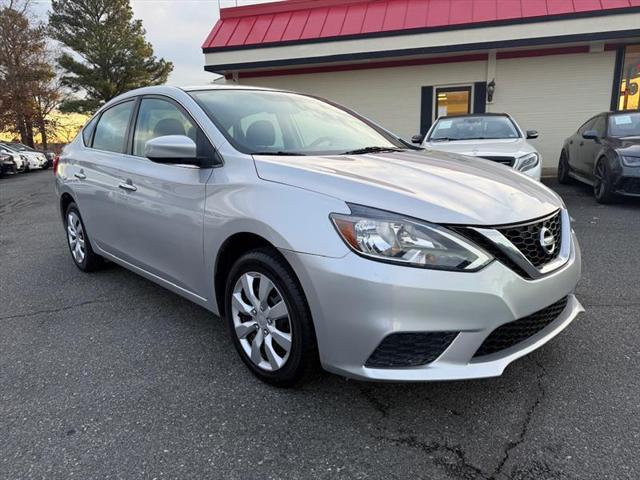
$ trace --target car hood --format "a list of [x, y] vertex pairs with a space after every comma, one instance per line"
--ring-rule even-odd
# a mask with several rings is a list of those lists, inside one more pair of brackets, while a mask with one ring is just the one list
[[443, 151], [478, 157], [487, 156], [510, 156], [517, 157], [535, 150], [523, 139], [503, 139], [481, 140], [452, 141], [448, 142], [428, 142], [423, 146], [430, 150]]
[[285, 184], [332, 196], [344, 201], [395, 212], [437, 223], [476, 225], [499, 225], [519, 222], [544, 216], [553, 212], [563, 205], [561, 199], [545, 186], [507, 167], [488, 161], [440, 152], [393, 152], [381, 154], [330, 156], [254, 156], [257, 172], [261, 179]]

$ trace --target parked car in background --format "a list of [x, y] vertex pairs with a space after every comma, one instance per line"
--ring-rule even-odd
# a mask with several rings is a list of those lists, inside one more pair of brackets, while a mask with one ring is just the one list
[[12, 156], [4, 153], [0, 153], [0, 177], [4, 177], [2, 176], [17, 174], [18, 172], [16, 164]]
[[44, 155], [47, 160], [47, 164], [44, 168], [48, 168], [52, 166], [54, 157], [56, 156], [55, 152], [48, 150], [40, 150], [34, 149], [28, 146], [21, 143], [15, 142], [8, 142], [7, 144], [12, 148], [13, 148], [19, 152], [31, 152], [40, 153]]
[[475, 157], [499, 163], [515, 169], [537, 180], [541, 179], [541, 154], [526, 140], [538, 138], [538, 132], [531, 130], [524, 132], [510, 115], [490, 113], [443, 117], [438, 118], [424, 138], [417, 136], [413, 138], [414, 143], [421, 143], [423, 148], [430, 150], [437, 150]]
[[29, 166], [29, 160], [23, 155], [11, 149], [0, 144], [0, 154], [8, 155], [12, 157], [16, 165], [17, 169], [19, 173], [25, 172]]
[[44, 169], [48, 168], [48, 161], [44, 154], [34, 151], [25, 150], [19, 151], [15, 148], [11, 146], [7, 143], [0, 143], [0, 147], [9, 150], [9, 152], [16, 153], [24, 157], [27, 161], [26, 171], [37, 169]]
[[640, 196], [640, 112], [606, 112], [597, 115], [588, 120], [570, 137], [565, 142], [560, 157], [558, 168], [558, 180], [565, 185], [574, 179], [593, 186], [595, 198], [599, 203], [611, 203], [618, 195], [627, 196]]
[[65, 149], [54, 168], [59, 206], [72, 261], [84, 272], [98, 268], [105, 257], [225, 317], [234, 345], [244, 363], [261, 380], [284, 387], [300, 381], [318, 360], [327, 370], [349, 377], [382, 381], [416, 381], [481, 378], [501, 375], [508, 364], [540, 347], [568, 326], [583, 309], [574, 294], [581, 270], [580, 251], [563, 201], [545, 186], [498, 164], [437, 152], [415, 151], [394, 135], [346, 109], [314, 97], [288, 92], [225, 85], [187, 89], [152, 87], [128, 92], [105, 105]]

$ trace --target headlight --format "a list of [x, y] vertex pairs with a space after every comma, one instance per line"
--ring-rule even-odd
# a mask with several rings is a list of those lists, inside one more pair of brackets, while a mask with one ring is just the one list
[[536, 167], [539, 163], [539, 155], [536, 153], [532, 153], [526, 155], [519, 158], [517, 164], [517, 170], [523, 172], [531, 169]]
[[330, 216], [338, 232], [347, 245], [358, 254], [375, 260], [423, 268], [454, 271], [477, 271], [492, 261], [493, 257], [452, 231], [440, 226], [382, 211], [354, 205], [349, 205], [352, 215], [334, 214]]
[[624, 156], [622, 156], [622, 160], [624, 165], [626, 166], [633, 167], [640, 166], [640, 157]]

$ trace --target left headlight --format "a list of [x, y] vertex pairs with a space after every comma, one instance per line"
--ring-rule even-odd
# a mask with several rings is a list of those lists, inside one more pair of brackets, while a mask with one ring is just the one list
[[640, 157], [624, 156], [622, 156], [623, 165], [631, 167], [636, 167], [640, 166]]
[[517, 170], [523, 172], [531, 169], [536, 167], [539, 163], [540, 159], [539, 154], [535, 153], [532, 153], [518, 158], [517, 166]]
[[493, 257], [454, 232], [441, 226], [370, 208], [353, 205], [349, 205], [352, 215], [330, 214], [331, 219], [338, 232], [347, 245], [358, 254], [379, 261], [431, 269], [466, 272], [479, 270], [492, 261]]

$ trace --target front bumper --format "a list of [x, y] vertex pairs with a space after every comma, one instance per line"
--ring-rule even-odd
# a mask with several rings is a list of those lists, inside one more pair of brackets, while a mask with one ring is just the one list
[[615, 189], [617, 194], [634, 197], [640, 197], [640, 167], [632, 167], [622, 166], [621, 170], [618, 172], [617, 176], [614, 180]]
[[[572, 234], [572, 248], [568, 262], [559, 269], [537, 280], [526, 280], [496, 260], [480, 272], [470, 273], [445, 272], [385, 264], [360, 257], [352, 253], [338, 259], [286, 251], [282, 252], [296, 271], [306, 293], [315, 324], [321, 363], [325, 369], [345, 376], [364, 380], [397, 381], [456, 380], [499, 376], [511, 362], [540, 347], [569, 325], [583, 309], [573, 292], [581, 274], [580, 251], [574, 234]], [[396, 368], [369, 368], [364, 365], [384, 338], [393, 333], [408, 332], [452, 332], [459, 332], [455, 339], [435, 361], [423, 366]], [[528, 316], [564, 298], [568, 297], [567, 305], [557, 318], [541, 331], [514, 346], [490, 355], [474, 358], [475, 353], [486, 338], [499, 326]]]

